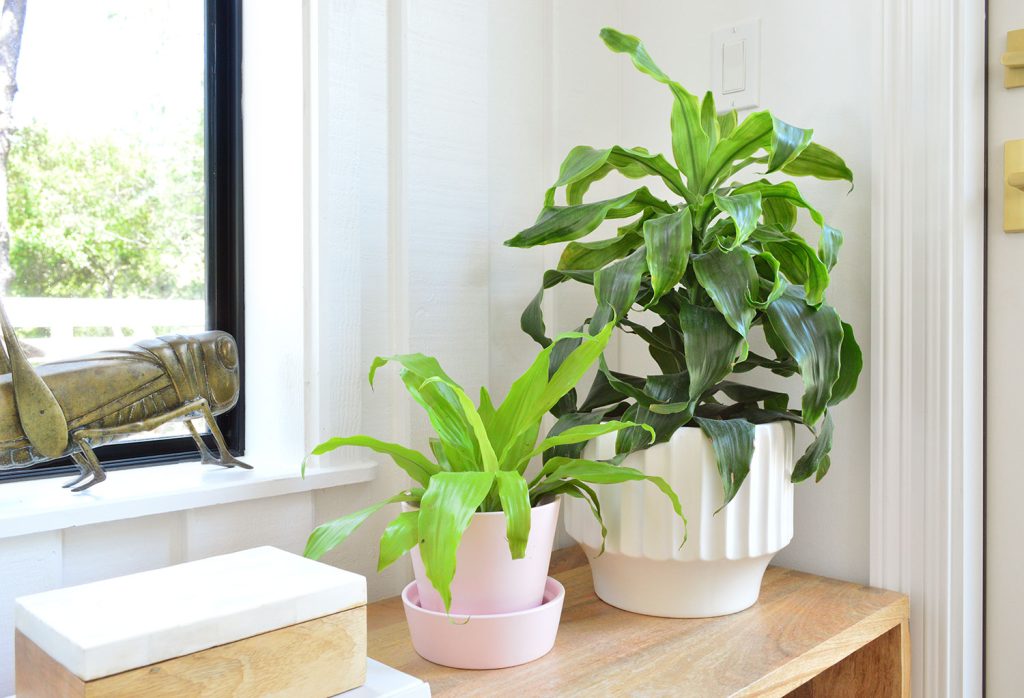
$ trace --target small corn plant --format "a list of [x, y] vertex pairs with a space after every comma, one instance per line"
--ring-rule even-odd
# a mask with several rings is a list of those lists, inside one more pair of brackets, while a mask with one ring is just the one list
[[[343, 446], [362, 446], [387, 455], [419, 485], [371, 506], [315, 528], [308, 541], [304, 555], [316, 559], [344, 541], [362, 522], [389, 503], [410, 502], [418, 508], [401, 513], [386, 526], [380, 541], [378, 570], [385, 568], [418, 544], [427, 576], [449, 610], [457, 549], [474, 513], [503, 511], [507, 518], [507, 540], [512, 559], [523, 558], [530, 532], [531, 508], [546, 498], [562, 494], [586, 500], [604, 532], [598, 497], [592, 486], [646, 479], [666, 495], [686, 528], [678, 497], [663, 479], [608, 462], [552, 455], [532, 478], [525, 475], [529, 462], [549, 449], [583, 443], [596, 436], [636, 427], [656, 437], [652, 426], [618, 420], [564, 427], [537, 442], [543, 418], [597, 360], [608, 343], [614, 324], [609, 324], [594, 336], [569, 332], [541, 351], [528, 369], [512, 385], [504, 401], [496, 405], [483, 387], [476, 405], [433, 357], [415, 354], [375, 358], [368, 377], [372, 386], [376, 370], [393, 361], [401, 366], [399, 375], [409, 393], [425, 410], [437, 436], [428, 440], [433, 459], [419, 451], [363, 435], [332, 438], [316, 447], [311, 455], [321, 455]], [[556, 367], [551, 364], [555, 346], [565, 351]]]

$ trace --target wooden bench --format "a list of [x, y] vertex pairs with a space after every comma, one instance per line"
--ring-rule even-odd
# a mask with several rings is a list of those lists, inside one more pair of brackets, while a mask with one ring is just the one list
[[556, 646], [548, 656], [527, 665], [496, 671], [461, 671], [434, 665], [419, 657], [411, 646], [400, 597], [392, 598], [368, 605], [368, 656], [429, 682], [434, 696], [516, 696], [526, 698], [541, 696], [780, 696], [867, 696], [881, 698], [910, 696], [909, 604], [906, 595], [775, 567], [768, 568], [758, 603], [742, 613], [711, 619], [677, 620], [634, 615], [607, 605], [595, 596], [586, 559], [579, 547], [556, 553], [551, 572], [566, 586], [566, 599]]

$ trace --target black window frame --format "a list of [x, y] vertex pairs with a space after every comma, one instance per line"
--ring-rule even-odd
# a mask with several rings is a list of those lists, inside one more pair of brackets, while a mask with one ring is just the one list
[[[206, 312], [208, 329], [221, 329], [233, 335], [238, 343], [241, 389], [238, 402], [232, 410], [216, 418], [232, 455], [242, 455], [244, 448], [244, 387], [245, 351], [244, 334], [242, 104], [242, 35], [241, 0], [205, 0], [205, 112], [206, 278]], [[199, 457], [196, 445], [191, 436], [156, 438], [96, 447], [96, 454], [107, 471], [165, 464]], [[62, 458], [25, 469], [0, 471], [0, 482], [49, 477], [79, 473], [71, 458]], [[216, 453], [212, 437], [207, 433], [203, 438]]]

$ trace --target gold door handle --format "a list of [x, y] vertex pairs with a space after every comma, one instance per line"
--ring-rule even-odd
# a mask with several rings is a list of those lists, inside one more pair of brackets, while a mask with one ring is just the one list
[[1001, 56], [1001, 64], [1009, 68], [1024, 68], [1024, 51], [1008, 51]]
[[1004, 148], [1004, 228], [1005, 232], [1024, 233], [1024, 139], [1006, 141]]
[[1007, 88], [1024, 87], [1024, 29], [1007, 32], [1006, 52], [1001, 56], [1001, 62], [1004, 67], [1004, 86]]

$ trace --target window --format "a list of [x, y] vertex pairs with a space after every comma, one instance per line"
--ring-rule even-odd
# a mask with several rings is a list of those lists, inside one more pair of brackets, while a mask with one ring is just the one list
[[[219, 328], [235, 335], [244, 369], [242, 294], [241, 0], [22, 0], [5, 4], [0, 30], [0, 149], [8, 144], [2, 183], [7, 192], [6, 220], [0, 214], [0, 275], [9, 314], [30, 354], [41, 362], [130, 345], [139, 338]], [[163, 463], [196, 453], [195, 443], [177, 423], [158, 432], [96, 449], [106, 470]], [[243, 448], [243, 401], [217, 421], [234, 455]], [[70, 461], [54, 461], [29, 469], [0, 471], [0, 480], [78, 472]], [[3, 98], [5, 73], [18, 87], [12, 102]]]

